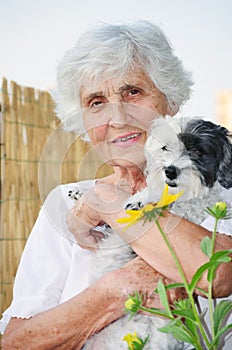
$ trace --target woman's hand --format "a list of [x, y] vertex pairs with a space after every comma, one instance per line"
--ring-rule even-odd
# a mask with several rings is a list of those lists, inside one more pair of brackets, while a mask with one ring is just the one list
[[[144, 306], [151, 307], [161, 307], [158, 295], [153, 293], [157, 286], [158, 280], [163, 277], [152, 268], [141, 258], [137, 257], [122, 267], [105, 275], [79, 294], [65, 302], [53, 308], [47, 310], [29, 319], [11, 319], [11, 320], [2, 339], [2, 350], [14, 350], [18, 349], [31, 350], [45, 350], [56, 349], [63, 350], [70, 349], [81, 350], [87, 339], [91, 336], [122, 316], [124, 315], [124, 308], [125, 302], [129, 296], [137, 291], [143, 295]], [[172, 302], [176, 299], [184, 296], [183, 291], [179, 288], [174, 290], [170, 300]], [[164, 279], [164, 283], [171, 282]]]
[[90, 190], [82, 197], [78, 201], [74, 207], [69, 212], [66, 220], [68, 228], [74, 235], [78, 244], [83, 248], [94, 250], [97, 248], [97, 243], [104, 235], [100, 232], [93, 229], [97, 226], [101, 226], [105, 222], [109, 224], [113, 229], [116, 224], [116, 216], [124, 216], [124, 204], [129, 195], [127, 185], [123, 183], [117, 186], [110, 183], [101, 183]]

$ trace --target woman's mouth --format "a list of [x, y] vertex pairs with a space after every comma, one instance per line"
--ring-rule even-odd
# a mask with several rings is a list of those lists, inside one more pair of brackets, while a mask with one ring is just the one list
[[129, 134], [123, 135], [119, 137], [118, 137], [111, 142], [114, 143], [120, 146], [125, 146], [132, 143], [136, 142], [141, 138], [142, 134], [143, 133], [133, 133]]

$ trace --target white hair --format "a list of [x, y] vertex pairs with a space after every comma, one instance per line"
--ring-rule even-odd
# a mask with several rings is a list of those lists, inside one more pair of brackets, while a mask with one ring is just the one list
[[170, 108], [176, 112], [181, 105], [190, 98], [192, 82], [190, 73], [184, 70], [181, 60], [174, 55], [172, 47], [159, 27], [147, 21], [137, 21], [130, 24], [115, 25], [111, 24], [103, 24], [93, 28], [82, 35], [75, 46], [67, 52], [58, 67], [57, 78], [58, 93], [55, 99], [57, 107], [56, 111], [63, 124], [64, 129], [70, 131], [74, 131], [81, 135], [86, 133], [83, 123], [80, 102], [80, 89], [85, 79], [105, 79], [115, 76], [123, 76], [136, 66], [141, 67], [157, 88], [165, 95]]

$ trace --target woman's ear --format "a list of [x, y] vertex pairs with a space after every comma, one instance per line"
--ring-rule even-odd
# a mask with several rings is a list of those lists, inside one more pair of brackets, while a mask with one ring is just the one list
[[167, 114], [171, 116], [174, 116], [179, 110], [179, 106], [174, 102], [169, 103], [171, 104], [167, 103]]

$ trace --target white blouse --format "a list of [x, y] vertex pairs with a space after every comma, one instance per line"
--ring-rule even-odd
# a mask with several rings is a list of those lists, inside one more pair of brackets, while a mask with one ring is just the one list
[[[84, 193], [94, 186], [95, 180], [88, 180], [77, 183], [73, 183], [59, 186], [50, 192], [41, 209], [35, 224], [25, 246], [16, 275], [13, 292], [13, 299], [11, 305], [3, 314], [0, 324], [0, 331], [2, 334], [11, 317], [25, 318], [29, 318], [39, 313], [55, 306], [69, 299], [78, 294], [88, 286], [89, 282], [88, 278], [89, 274], [91, 252], [78, 246], [73, 235], [68, 230], [66, 223], [66, 216], [68, 211], [75, 205], [68, 195], [69, 191], [79, 188], [80, 192]], [[218, 231], [232, 236], [232, 219], [228, 220], [219, 220]], [[232, 200], [232, 189], [228, 190], [222, 189], [219, 200], [225, 201], [231, 208]], [[201, 225], [208, 229], [213, 231], [214, 223], [214, 219], [209, 216]], [[207, 300], [200, 298], [203, 307], [207, 307]], [[232, 337], [231, 340], [228, 350], [232, 348]], [[232, 315], [229, 320], [232, 324]]]

